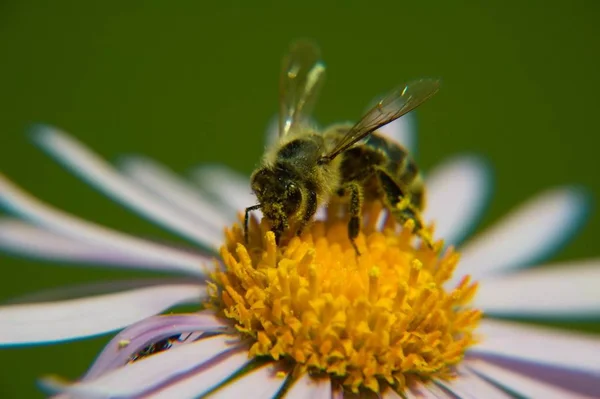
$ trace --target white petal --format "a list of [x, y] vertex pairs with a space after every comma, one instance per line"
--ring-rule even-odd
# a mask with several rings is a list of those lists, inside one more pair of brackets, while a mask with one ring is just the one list
[[[96, 398], [128, 397], [135, 396], [153, 389], [175, 378], [183, 375], [220, 356], [230, 357], [225, 353], [240, 342], [223, 335], [217, 335], [191, 344], [179, 346], [169, 350], [158, 353], [105, 374], [93, 380], [79, 382], [69, 385], [53, 379], [46, 379], [43, 383], [47, 388], [65, 392], [70, 394]], [[211, 389], [210, 383], [217, 380], [207, 380], [205, 385], [196, 385], [195, 397]], [[247, 353], [242, 351], [237, 353], [230, 353], [240, 361], [247, 361]], [[237, 369], [229, 367], [225, 372], [225, 377], [234, 373]], [[209, 367], [205, 370], [211, 370], [219, 364]], [[181, 398], [185, 396], [167, 396]]]
[[404, 394], [407, 399], [455, 399], [455, 397], [434, 384], [432, 381], [427, 383], [417, 383], [411, 386]]
[[[105, 247], [75, 240], [32, 225], [21, 221], [9, 218], [0, 218], [0, 249], [21, 256], [58, 262], [67, 262], [77, 264], [86, 263], [133, 268], [167, 270], [173, 271], [172, 263], [153, 257], [140, 254], [127, 254], [119, 251], [111, 250]], [[195, 271], [199, 270], [197, 265]]]
[[417, 149], [416, 119], [414, 112], [411, 112], [377, 130], [400, 144], [407, 149], [410, 153], [414, 155]]
[[73, 138], [54, 128], [42, 126], [36, 129], [34, 137], [37, 143], [45, 150], [76, 174], [115, 200], [120, 202], [153, 221], [198, 244], [216, 248], [220, 242], [220, 234], [205, 226], [201, 226], [188, 218], [164, 201], [154, 197], [147, 191], [120, 173], [110, 165]]
[[[190, 376], [166, 386], [166, 387], [143, 397], [146, 399], [169, 399], [173, 398], [184, 399], [188, 398], [191, 399], [200, 397], [224, 384], [226, 380], [242, 369], [250, 362], [247, 352], [240, 351], [231, 355], [220, 361], [214, 361], [209, 364]], [[261, 387], [254, 386], [250, 387], [243, 386], [241, 390], [239, 386], [231, 388], [235, 391], [239, 391], [246, 392], [246, 388], [251, 389], [264, 388], [266, 392], [273, 386], [266, 386], [265, 381], [261, 381], [264, 385]], [[217, 390], [211, 397], [217, 397], [230, 398], [243, 397], [246, 395], [236, 396], [220, 395], [220, 392], [226, 390], [229, 386], [225, 384], [225, 388]], [[254, 396], [257, 398], [265, 396]], [[253, 397], [249, 395], [245, 397]]]
[[590, 260], [578, 262], [570, 262], [559, 265], [546, 266], [513, 273], [508, 275], [494, 276], [480, 282], [480, 286], [476, 297], [474, 306], [482, 309], [486, 314], [537, 317], [571, 318], [596, 317], [600, 315], [600, 260]]
[[313, 378], [308, 373], [304, 373], [299, 379], [295, 381], [286, 394], [284, 399], [302, 399], [306, 398], [325, 399], [330, 399], [332, 394], [331, 382], [330, 378]]
[[462, 366], [457, 377], [449, 381], [437, 380], [436, 382], [451, 392], [459, 398], [464, 399], [478, 399], [482, 398], [489, 399], [509, 399], [514, 397], [502, 390], [486, 381], [466, 368]]
[[51, 207], [43, 203], [20, 189], [0, 174], [0, 203], [9, 211], [25, 218], [50, 230], [78, 241], [83, 241], [96, 246], [102, 246], [108, 251], [116, 251], [140, 259], [144, 259], [154, 264], [163, 264], [167, 270], [183, 272], [194, 275], [203, 275], [201, 264], [211, 260], [201, 256], [154, 243], [127, 235], [83, 220]]
[[[150, 317], [132, 325], [116, 334], [97, 357], [93, 364], [82, 378], [82, 380], [94, 379], [101, 375], [127, 364], [134, 355], [153, 343], [179, 334], [179, 339], [171, 344], [174, 346], [186, 344], [197, 340], [198, 336], [206, 332], [223, 332], [228, 327], [226, 321], [209, 311], [202, 311], [196, 313], [163, 315]], [[128, 344], [123, 346], [124, 341]]]
[[525, 376], [491, 364], [483, 361], [469, 361], [468, 365], [472, 370], [488, 379], [505, 387], [511, 391], [529, 398], [560, 399], [570, 398], [569, 399], [584, 398], [587, 396], [582, 396], [574, 392], [564, 390], [559, 387], [535, 380]]
[[426, 223], [435, 222], [435, 236], [442, 239], [448, 244], [455, 244], [461, 241], [471, 230], [482, 214], [489, 197], [491, 189], [489, 167], [480, 159], [473, 156], [463, 156], [449, 160], [436, 167], [426, 179], [427, 195], [425, 217]]
[[222, 202], [230, 207], [233, 211], [238, 212], [243, 210], [247, 207], [256, 204], [256, 198], [252, 193], [250, 188], [249, 179], [245, 176], [230, 169], [219, 165], [203, 165], [193, 170], [191, 175], [192, 179], [198, 183], [200, 187], [214, 195]]
[[[208, 398], [222, 399], [237, 398], [262, 398], [260, 399], [274, 398], [279, 391], [286, 380], [287, 374], [281, 376], [277, 375], [278, 370], [274, 368], [272, 364], [267, 364], [242, 375], [233, 381], [226, 384], [222, 387], [212, 394], [208, 395]], [[174, 395], [170, 397], [181, 397], [178, 395]]]
[[383, 399], [402, 399], [402, 397], [391, 388], [389, 387], [388, 387], [382, 392], [381, 397]]
[[461, 250], [461, 260], [457, 273], [457, 280], [465, 274], [470, 274], [473, 278], [477, 279], [509, 269], [526, 265], [547, 256], [567, 240], [580, 225], [588, 209], [586, 195], [582, 191], [571, 188], [559, 188], [541, 193], [511, 213], [494, 226], [468, 242]]
[[342, 388], [338, 383], [333, 389], [332, 392], [331, 399], [344, 399], [344, 392]]
[[90, 297], [45, 303], [32, 303], [12, 305], [0, 307], [0, 346], [71, 340], [105, 333], [122, 328], [159, 313], [177, 304], [190, 303], [198, 303], [205, 294], [205, 288], [198, 284], [166, 284], [164, 285], [140, 288], [127, 291]]
[[217, 206], [205, 197], [193, 186], [162, 165], [150, 159], [140, 156], [130, 156], [122, 159], [121, 165], [123, 172], [157, 196], [165, 200], [187, 214], [208, 225], [215, 231], [219, 231], [224, 227], [236, 221], [235, 214]]
[[469, 354], [493, 354], [503, 357], [512, 358], [535, 362], [594, 373], [600, 378], [600, 336], [562, 331], [555, 329], [525, 325], [518, 323], [484, 319], [477, 331], [483, 337], [480, 342], [468, 350]]

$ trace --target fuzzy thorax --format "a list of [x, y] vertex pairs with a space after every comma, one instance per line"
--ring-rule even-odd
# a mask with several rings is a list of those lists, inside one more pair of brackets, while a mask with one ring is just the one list
[[431, 248], [426, 245], [416, 245], [412, 222], [398, 227], [391, 218], [380, 229], [377, 220], [381, 209], [375, 207], [363, 215], [372, 222], [364, 223], [357, 241], [361, 254], [358, 258], [347, 237], [347, 219], [330, 216], [324, 221], [317, 221], [307, 228], [301, 237], [293, 237], [278, 248], [266, 223], [254, 223], [250, 231], [250, 244], [245, 244], [243, 230], [237, 224], [226, 231], [226, 243], [221, 249], [223, 265], [212, 277], [210, 306], [234, 323], [240, 334], [252, 340], [250, 355], [256, 357], [282, 358], [294, 363], [297, 373], [328, 374], [350, 390], [368, 389], [377, 392], [386, 384], [401, 392], [413, 379], [452, 378], [454, 366], [461, 361], [466, 349], [474, 343], [473, 332], [482, 314], [468, 306], [478, 286], [467, 276], [455, 287], [447, 291], [444, 284], [451, 277], [459, 259], [458, 254], [451, 249], [442, 252], [442, 242], [438, 242]]

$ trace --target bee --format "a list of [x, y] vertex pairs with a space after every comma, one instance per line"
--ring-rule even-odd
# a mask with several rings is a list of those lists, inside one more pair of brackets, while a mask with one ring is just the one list
[[320, 205], [338, 198], [349, 207], [348, 237], [357, 254], [360, 254], [355, 242], [360, 230], [362, 206], [368, 201], [381, 201], [395, 219], [402, 223], [413, 219], [416, 232], [431, 246], [431, 241], [423, 232], [422, 212], [425, 198], [423, 180], [416, 164], [405, 148], [378, 133], [377, 129], [413, 110], [434, 95], [439, 90], [439, 81], [434, 79], [422, 79], [400, 86], [385, 96], [354, 125], [335, 125], [320, 132], [310, 122], [310, 116], [325, 75], [325, 69], [316, 46], [305, 40], [293, 44], [282, 63], [280, 82], [279, 136], [276, 143], [266, 151], [260, 166], [251, 175], [251, 188], [260, 203], [246, 208], [244, 221], [245, 235], [247, 242], [249, 213], [259, 208], [270, 223], [278, 243], [283, 233], [292, 227], [299, 236], [311, 220]]

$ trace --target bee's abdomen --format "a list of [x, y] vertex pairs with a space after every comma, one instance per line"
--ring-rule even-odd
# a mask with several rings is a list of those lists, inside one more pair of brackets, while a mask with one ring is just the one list
[[399, 144], [389, 139], [377, 134], [372, 134], [365, 144], [373, 149], [384, 153], [387, 161], [383, 166], [387, 173], [402, 187], [406, 194], [411, 196], [411, 203], [421, 210], [423, 208], [425, 197], [423, 180], [418, 166], [406, 149]]

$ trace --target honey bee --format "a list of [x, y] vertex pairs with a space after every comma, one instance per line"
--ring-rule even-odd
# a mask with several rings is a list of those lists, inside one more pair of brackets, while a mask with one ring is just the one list
[[421, 213], [424, 206], [424, 185], [418, 167], [405, 148], [376, 132], [381, 127], [411, 111], [433, 96], [439, 90], [439, 81], [434, 79], [422, 79], [400, 86], [385, 96], [354, 125], [336, 125], [319, 132], [310, 122], [310, 116], [325, 75], [325, 67], [321, 61], [318, 48], [310, 42], [300, 41], [293, 44], [283, 61], [280, 80], [279, 136], [277, 142], [266, 151], [260, 167], [251, 175], [251, 186], [259, 203], [245, 209], [244, 229], [247, 242], [249, 213], [259, 208], [270, 223], [278, 243], [283, 233], [292, 227], [299, 236], [311, 220], [320, 205], [337, 198], [347, 204], [349, 216], [348, 237], [357, 254], [360, 254], [355, 242], [360, 230], [362, 205], [369, 201], [381, 201], [395, 219], [402, 223], [413, 219], [416, 232], [431, 246], [431, 240], [424, 234]]

